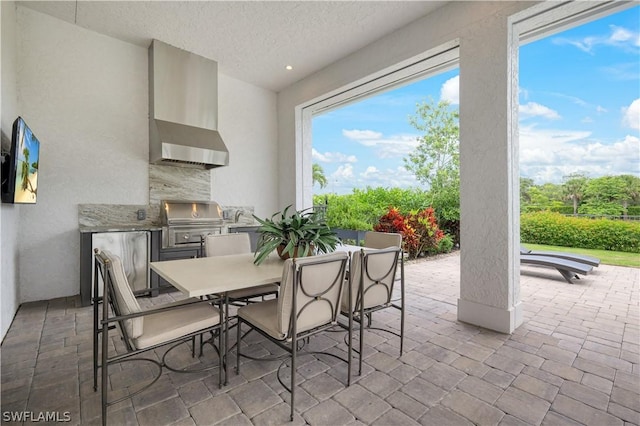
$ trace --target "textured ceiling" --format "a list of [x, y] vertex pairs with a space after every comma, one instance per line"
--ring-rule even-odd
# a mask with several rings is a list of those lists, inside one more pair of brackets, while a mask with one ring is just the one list
[[[154, 1], [26, 1], [19, 4], [91, 30], [147, 48], [153, 38], [217, 61], [221, 72], [232, 77], [275, 91], [279, 90], [323, 68], [341, 58], [425, 15], [443, 5], [443, 1], [240, 1], [184, 1], [176, 2]], [[292, 65], [294, 70], [286, 71], [285, 65]]]

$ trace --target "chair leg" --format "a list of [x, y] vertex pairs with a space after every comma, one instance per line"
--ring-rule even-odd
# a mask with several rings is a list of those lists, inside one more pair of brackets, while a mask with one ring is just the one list
[[[225, 377], [225, 385], [229, 384], [228, 383], [228, 367], [227, 362], [228, 360], [227, 353], [229, 346], [229, 342], [228, 338], [229, 332], [229, 303], [228, 294], [225, 292], [223, 300], [221, 298], [221, 303], [224, 303], [224, 333], [225, 345], [224, 343], [225, 349], [224, 359]], [[220, 312], [222, 312], [223, 306], [220, 306]], [[220, 331], [222, 334], [222, 326]]]
[[93, 344], [93, 386], [94, 392], [97, 391], [98, 360], [99, 353], [98, 350], [98, 333], [99, 335], [98, 326], [98, 309], [97, 304], [98, 304], [97, 300], [94, 300], [94, 304], [97, 306], [94, 306], [94, 321]]
[[296, 367], [297, 345], [297, 341], [294, 336], [292, 343], [292, 351], [291, 374], [291, 399], [290, 404], [291, 408], [290, 419], [292, 422], [294, 418], [295, 394], [295, 379]]
[[101, 404], [102, 420], [102, 424], [106, 426], [107, 422], [107, 415], [108, 393], [108, 325], [105, 324], [102, 329], [102, 362], [101, 369], [102, 367], [101, 376]]
[[362, 308], [360, 314], [359, 333], [360, 331], [359, 338], [359, 368], [358, 375], [361, 376], [362, 374], [362, 365], [364, 346], [364, 324], [365, 318], [363, 309]]
[[404, 273], [404, 263], [401, 259], [401, 280], [400, 285], [401, 283], [401, 328], [400, 335], [401, 333], [400, 340], [400, 356], [402, 356], [403, 352], [404, 337], [405, 325], [405, 296]]
[[240, 368], [240, 355], [241, 333], [241, 321], [239, 315], [237, 318], [237, 325], [236, 323], [237, 331], [236, 352], [237, 353], [236, 358], [236, 375], [239, 374]]
[[[225, 386], [227, 383], [227, 346], [224, 344], [222, 335], [223, 331], [223, 315], [222, 306], [220, 306], [219, 313], [218, 346], [219, 344], [219, 388], [222, 389], [222, 371], [224, 367], [224, 376]], [[225, 329], [225, 338], [227, 333]]]
[[352, 366], [351, 361], [352, 363], [352, 353], [353, 349], [352, 340], [353, 315], [353, 313], [351, 309], [349, 314], [348, 329], [348, 373], [347, 386], [350, 386], [351, 382]]

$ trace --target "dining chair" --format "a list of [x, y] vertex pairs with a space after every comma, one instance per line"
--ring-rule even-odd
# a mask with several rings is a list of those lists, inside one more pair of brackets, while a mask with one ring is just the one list
[[[204, 249], [204, 256], [209, 257], [251, 253], [251, 247], [249, 233], [230, 233], [228, 234], [216, 234], [208, 235], [203, 239]], [[242, 301], [247, 302], [256, 297], [264, 297], [270, 295], [277, 295], [279, 287], [277, 283], [272, 283], [235, 291], [229, 292], [227, 296], [230, 302], [233, 303]]]
[[[141, 308], [130, 286], [120, 258], [110, 252], [96, 249], [94, 253], [95, 260], [94, 303], [93, 369], [94, 377], [94, 391], [97, 391], [98, 372], [101, 368], [101, 409], [103, 426], [107, 424], [107, 408], [125, 399], [133, 397], [153, 385], [160, 377], [164, 368], [176, 372], [190, 372], [203, 371], [219, 368], [218, 380], [221, 387], [223, 362], [219, 362], [214, 365], [206, 365], [201, 368], [179, 368], [168, 364], [167, 357], [171, 351], [186, 342], [192, 341], [192, 356], [195, 356], [195, 337], [211, 333], [210, 343], [217, 352], [218, 359], [222, 360], [224, 349], [222, 337], [222, 308], [211, 305], [221, 301], [202, 300], [193, 298], [165, 304], [145, 310]], [[125, 396], [109, 401], [109, 367], [122, 362], [150, 362], [158, 367], [158, 372], [150, 381], [135, 391], [128, 390]], [[119, 329], [125, 350], [110, 351], [109, 331], [115, 328]], [[153, 350], [171, 344], [159, 362]], [[101, 276], [103, 283], [103, 296], [98, 296], [98, 280]], [[150, 351], [152, 353], [146, 357], [137, 356]], [[213, 340], [217, 335], [217, 346]]]
[[[398, 233], [392, 233], [373, 231], [369, 231], [365, 233], [364, 242], [364, 247], [368, 248], [381, 249], [389, 247], [402, 247], [402, 234]], [[370, 328], [373, 317], [373, 312], [368, 312], [370, 313], [366, 316], [368, 325]]]
[[[404, 269], [402, 248], [398, 247], [388, 247], [383, 249], [373, 249], [363, 248], [359, 251], [352, 254], [348, 277], [346, 281], [347, 289], [342, 296], [341, 307], [342, 314], [348, 317], [348, 358], [352, 356], [354, 322], [359, 323], [359, 366], [358, 375], [362, 374], [362, 362], [364, 343], [365, 318], [369, 318], [367, 328], [388, 332], [400, 337], [400, 356], [403, 352], [404, 334], [404, 308], [405, 304], [404, 291]], [[394, 308], [400, 310], [400, 334], [387, 328], [372, 327], [370, 317], [372, 313], [387, 308]], [[400, 304], [396, 304], [392, 298], [399, 261], [400, 263], [400, 285], [401, 295], [399, 300]], [[351, 364], [347, 375], [351, 376]]]
[[[289, 353], [291, 361], [291, 381], [288, 387], [280, 377], [280, 373], [286, 362], [280, 365], [277, 376], [282, 386], [291, 393], [290, 411], [290, 419], [293, 420], [294, 415], [296, 380], [296, 363], [298, 355], [299, 345], [311, 336], [329, 329], [336, 325], [340, 309], [340, 303], [349, 255], [345, 252], [332, 253], [301, 258], [287, 259], [284, 264], [282, 278], [278, 298], [244, 306], [238, 309], [237, 348], [236, 373], [240, 373], [240, 356], [251, 357], [241, 353], [241, 325], [244, 323]], [[325, 353], [334, 357], [343, 359], [334, 354]], [[350, 357], [346, 362], [351, 363]]]
[[390, 233], [371, 231], [365, 232], [364, 243], [364, 247], [378, 249], [383, 249], [389, 247], [402, 247], [402, 235], [399, 233]]
[[[205, 236], [202, 240], [203, 255], [207, 257], [233, 255], [251, 253], [251, 245], [249, 233], [230, 233], [228, 234], [212, 234]], [[233, 291], [227, 293], [224, 302], [225, 316], [225, 346], [227, 350], [231, 349], [228, 342], [229, 330], [229, 320], [233, 318], [229, 314], [229, 305], [232, 304], [238, 306], [251, 303], [253, 299], [259, 297], [264, 300], [266, 296], [272, 295], [276, 296], [280, 286], [276, 283], [267, 284]], [[225, 374], [225, 385], [227, 379]]]

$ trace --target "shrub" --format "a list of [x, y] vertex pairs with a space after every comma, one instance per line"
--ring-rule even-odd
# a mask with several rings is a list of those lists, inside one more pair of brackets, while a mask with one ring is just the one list
[[436, 248], [431, 248], [427, 249], [426, 253], [430, 255], [442, 254], [446, 253], [450, 253], [454, 245], [454, 242], [450, 235], [445, 235], [439, 242]]
[[588, 200], [579, 207], [578, 213], [582, 214], [601, 215], [605, 215], [618, 216], [623, 214], [623, 208], [621, 204], [614, 202], [608, 202], [596, 200]]
[[403, 248], [408, 254], [410, 258], [417, 258], [418, 256], [431, 250], [437, 250], [440, 242], [445, 236], [444, 232], [438, 228], [437, 220], [433, 208], [429, 208], [410, 213], [404, 216], [400, 213], [398, 209], [391, 207], [379, 220], [378, 224], [374, 225], [374, 230], [380, 232], [397, 232], [402, 234]]
[[418, 243], [416, 250], [417, 255], [426, 252], [430, 249], [437, 249], [439, 243], [445, 235], [443, 231], [439, 229], [435, 214], [433, 208], [429, 207], [429, 208], [407, 215], [407, 220], [410, 227], [414, 230]]
[[388, 212], [379, 219], [379, 223], [373, 227], [376, 232], [385, 232], [389, 233], [393, 232], [400, 233], [402, 237], [403, 250], [409, 254], [409, 257], [416, 257], [419, 243], [414, 231], [409, 225], [408, 220], [395, 208], [389, 208]]
[[571, 217], [564, 216], [558, 213], [544, 212], [528, 213], [521, 215], [521, 242], [528, 243], [595, 249], [640, 253], [640, 223], [605, 219], [595, 219]]
[[555, 212], [563, 214], [568, 214], [570, 215], [574, 213], [573, 208], [573, 206], [553, 206], [548, 209], [552, 212]]

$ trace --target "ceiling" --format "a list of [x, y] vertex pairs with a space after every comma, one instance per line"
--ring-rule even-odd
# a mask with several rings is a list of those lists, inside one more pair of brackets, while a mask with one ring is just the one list
[[[446, 1], [181, 1], [177, 2], [155, 1], [24, 1], [19, 4], [102, 34], [147, 48], [153, 38], [217, 61], [221, 73], [277, 92], [282, 89], [442, 6]], [[286, 64], [294, 67], [290, 71], [285, 69]]]

